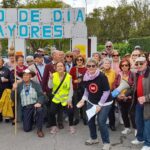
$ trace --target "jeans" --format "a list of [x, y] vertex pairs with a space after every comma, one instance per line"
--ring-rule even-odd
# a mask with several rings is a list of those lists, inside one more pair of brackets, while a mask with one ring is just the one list
[[[107, 105], [109, 106], [103, 106], [98, 114], [91, 118], [91, 120], [89, 120], [88, 124], [90, 132], [90, 137], [93, 139], [97, 139], [97, 134], [95, 120], [96, 116], [97, 116], [97, 120], [100, 131], [101, 136], [103, 144], [104, 143], [110, 143], [109, 137], [108, 126], [107, 127], [106, 123], [108, 116], [108, 114], [111, 108], [111, 105]], [[87, 108], [88, 108], [92, 107], [90, 105], [92, 104], [87, 104]]]
[[23, 128], [25, 132], [28, 132], [32, 130], [32, 127], [35, 121], [38, 130], [42, 130], [43, 123], [44, 119], [44, 112], [42, 107], [38, 108], [36, 108], [35, 110], [34, 105], [29, 105], [27, 106], [26, 106], [22, 108], [23, 120]]
[[143, 141], [144, 139], [144, 124], [143, 109], [144, 109], [143, 105], [142, 105], [138, 103], [136, 105], [135, 116], [135, 120], [137, 129], [137, 133], [136, 137], [139, 141]]
[[145, 140], [144, 144], [145, 146], [149, 146], [150, 148], [150, 120], [144, 120], [144, 140]]

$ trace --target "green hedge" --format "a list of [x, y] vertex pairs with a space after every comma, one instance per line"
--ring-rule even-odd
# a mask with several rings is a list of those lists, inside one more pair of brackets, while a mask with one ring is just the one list
[[[114, 43], [113, 46], [114, 44], [114, 49], [119, 51], [120, 55], [123, 56], [128, 53], [131, 53], [132, 50], [129, 44], [127, 43]], [[105, 45], [98, 45], [98, 51], [103, 51], [105, 49]]]
[[142, 38], [135, 38], [129, 39], [129, 43], [132, 49], [135, 49], [133, 48], [137, 45], [140, 45], [143, 50], [146, 51], [150, 51], [150, 37], [144, 37]]

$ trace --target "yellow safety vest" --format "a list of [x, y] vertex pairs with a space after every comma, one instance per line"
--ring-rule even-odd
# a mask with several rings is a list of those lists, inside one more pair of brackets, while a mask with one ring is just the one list
[[[71, 79], [71, 75], [67, 73], [65, 79], [62, 84], [61, 86], [57, 92], [54, 96], [54, 99], [53, 97], [52, 102], [56, 103], [57, 104], [61, 103], [62, 106], [66, 106], [67, 104], [68, 99], [69, 97], [70, 85]], [[55, 91], [59, 85], [60, 83], [60, 78], [58, 72], [54, 72], [56, 73], [53, 73], [53, 81], [52, 79], [53, 84], [53, 88], [52, 93], [55, 92]]]

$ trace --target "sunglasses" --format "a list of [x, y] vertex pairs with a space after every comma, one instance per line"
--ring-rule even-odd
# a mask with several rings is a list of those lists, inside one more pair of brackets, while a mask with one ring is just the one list
[[75, 61], [83, 61], [83, 59], [78, 59]]
[[122, 64], [124, 65], [121, 65], [121, 67], [128, 67], [130, 65], [126, 64]]
[[109, 48], [113, 46], [111, 46], [106, 46], [106, 48]]
[[73, 56], [69, 55], [65, 56], [68, 58], [73, 58]]
[[119, 57], [119, 55], [112, 55], [112, 57]]
[[139, 63], [135, 63], [135, 66], [143, 66], [144, 62], [137, 62]]
[[138, 57], [141, 55], [139, 54], [134, 54], [131, 56]]
[[87, 65], [87, 68], [95, 68], [97, 66], [95, 65]]
[[101, 54], [107, 56], [107, 54], [105, 53], [103, 53]]

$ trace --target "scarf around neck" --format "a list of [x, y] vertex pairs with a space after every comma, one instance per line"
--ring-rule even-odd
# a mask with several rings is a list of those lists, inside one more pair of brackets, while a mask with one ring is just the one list
[[100, 71], [98, 68], [94, 74], [90, 74], [87, 70], [84, 76], [83, 81], [87, 81], [94, 80], [98, 75], [99, 77]]

